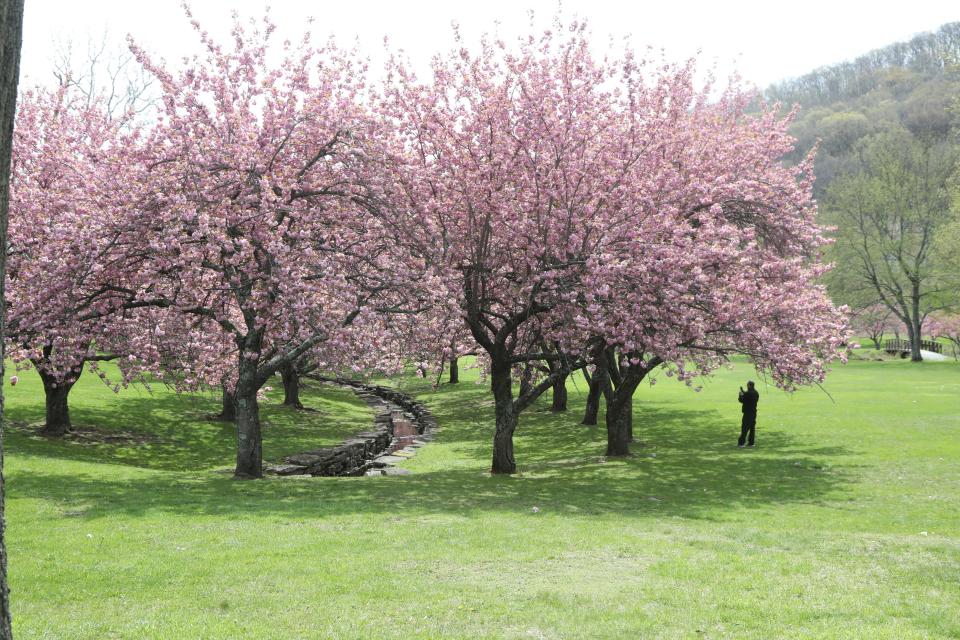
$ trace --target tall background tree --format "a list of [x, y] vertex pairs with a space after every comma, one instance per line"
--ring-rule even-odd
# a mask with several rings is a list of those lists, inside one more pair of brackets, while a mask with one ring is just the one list
[[948, 184], [956, 166], [957, 152], [949, 142], [921, 139], [902, 127], [872, 136], [859, 145], [860, 165], [858, 172], [836, 178], [828, 189], [824, 207], [826, 220], [837, 228], [833, 255], [846, 279], [847, 291], [861, 299], [883, 304], [905, 325], [911, 346], [911, 360], [922, 361], [920, 345], [924, 321], [932, 313], [955, 305], [954, 294], [960, 284], [960, 277], [937, 257], [936, 243], [950, 222], [950, 202]]
[[[835, 268], [825, 277], [833, 300], [850, 306], [857, 313], [866, 313], [877, 304], [886, 306], [907, 335], [917, 332], [926, 312], [947, 304], [947, 297], [960, 298], [960, 288], [943, 280], [949, 261], [942, 258], [957, 245], [944, 222], [949, 210], [940, 201], [921, 224], [917, 209], [944, 197], [944, 183], [935, 176], [944, 170], [943, 161], [957, 143], [957, 97], [960, 93], [960, 75], [956, 64], [960, 58], [960, 22], [953, 22], [927, 33], [865, 53], [852, 60], [818, 68], [802, 76], [775, 84], [767, 89], [766, 98], [803, 107], [790, 130], [799, 139], [796, 151], [787, 158], [797, 163], [819, 141], [815, 170], [814, 196], [822, 203], [823, 223], [836, 226], [838, 242], [826, 251]], [[850, 244], [862, 232], [856, 228], [854, 208], [866, 207], [868, 193], [878, 207], [881, 196], [889, 200], [898, 191], [903, 214], [890, 214], [885, 221], [893, 225], [882, 231], [875, 227], [878, 213], [865, 226], [873, 226], [871, 236], [887, 235], [885, 251], [874, 242]], [[922, 250], [909, 245], [919, 232], [934, 242], [934, 251], [925, 243]], [[895, 217], [911, 220], [900, 242]], [[883, 254], [899, 266], [888, 273]], [[923, 281], [915, 297], [912, 292], [916, 279]], [[919, 311], [914, 311], [913, 297], [920, 299]], [[921, 233], [918, 226], [926, 226], [933, 234]], [[908, 197], [914, 201], [908, 207], [902, 199]], [[881, 159], [885, 147], [887, 158]]]
[[[19, 75], [19, 66], [23, 19], [23, 0], [0, 0], [0, 381], [4, 378], [3, 336], [5, 311], [3, 283], [6, 266], [7, 224], [9, 201], [9, 182], [13, 132]], [[11, 622], [7, 573], [7, 553], [5, 543], [5, 488], [3, 478], [3, 402], [2, 385], [0, 385], [0, 640], [13, 638]]]

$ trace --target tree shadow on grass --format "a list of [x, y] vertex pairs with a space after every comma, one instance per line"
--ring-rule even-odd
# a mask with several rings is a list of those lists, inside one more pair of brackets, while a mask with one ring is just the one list
[[30, 497], [85, 505], [84, 517], [154, 513], [224, 515], [234, 518], [270, 516], [293, 520], [363, 514], [377, 515], [494, 512], [506, 517], [528, 515], [535, 505], [542, 512], [594, 516], [613, 515], [720, 519], [736, 508], [754, 508], [783, 503], [811, 503], [840, 499], [849, 467], [833, 467], [830, 457], [851, 455], [848, 449], [806, 443], [782, 431], [760, 432], [758, 450], [737, 450], [730, 423], [714, 411], [695, 411], [651, 403], [635, 414], [638, 436], [647, 443], [629, 458], [605, 460], [602, 455], [605, 438], [603, 428], [579, 426], [576, 412], [557, 415], [536, 411], [526, 415], [518, 441], [521, 474], [513, 477], [491, 477], [486, 471], [491, 435], [490, 409], [474, 402], [486, 395], [481, 386], [477, 395], [472, 390], [443, 392], [428, 401], [441, 425], [457, 416], [455, 428], [448, 423], [439, 440], [476, 466], [423, 472], [403, 477], [361, 478], [275, 478], [254, 482], [237, 482], [220, 473], [160, 473], [132, 481], [88, 475], [15, 473], [8, 484], [11, 498]]
[[22, 454], [62, 460], [169, 470], [202, 469], [229, 461], [230, 443], [234, 439], [235, 427], [230, 423], [207, 419], [220, 408], [215, 401], [186, 400], [182, 397], [170, 395], [126, 397], [119, 409], [113, 407], [93, 408], [88, 406], [76, 407], [70, 411], [73, 424], [83, 427], [94, 427], [102, 433], [121, 432], [152, 436], [152, 441], [138, 444], [114, 444], [79, 442], [70, 439], [46, 438], [31, 430], [22, 428], [8, 431], [7, 452], [14, 456]]
[[[597, 427], [579, 425], [581, 414], [576, 410], [560, 414], [550, 414], [546, 403], [523, 414], [515, 441], [520, 481], [540, 484], [541, 491], [528, 492], [528, 497], [556, 503], [561, 510], [592, 512], [654, 511], [689, 517], [703, 516], [736, 505], [755, 505], [788, 502], [818, 502], [846, 485], [849, 464], [837, 468], [829, 459], [856, 453], [844, 447], [811, 442], [781, 430], [766, 430], [761, 419], [755, 449], [738, 449], [736, 443], [740, 426], [714, 410], [678, 409], [675, 403], [642, 402], [634, 408], [635, 438], [632, 457], [605, 458], [606, 436], [602, 413]], [[492, 415], [475, 415], [459, 427], [455, 438], [443, 439], [487, 465], [492, 452]], [[454, 406], [438, 402], [431, 404], [441, 423]]]
[[[220, 400], [209, 396], [165, 393], [153, 395], [142, 394], [123, 397], [121, 402], [106, 403], [101, 407], [80, 404], [71, 410], [72, 421], [79, 427], [94, 427], [100, 434], [122, 433], [145, 437], [139, 442], [106, 443], [42, 437], [36, 428], [18, 424], [7, 430], [6, 452], [13, 455], [23, 454], [59, 460], [120, 465], [167, 471], [193, 471], [232, 466], [235, 461], [236, 433], [234, 423], [209, 419], [221, 409]], [[337, 444], [355, 433], [370, 429], [372, 412], [349, 392], [311, 391], [303, 393], [305, 403], [323, 403], [335, 407], [340, 415], [331, 417], [320, 411], [302, 411], [273, 402], [260, 404], [265, 459], [273, 461], [291, 453]], [[20, 417], [42, 421], [42, 414], [35, 416], [22, 411]]]

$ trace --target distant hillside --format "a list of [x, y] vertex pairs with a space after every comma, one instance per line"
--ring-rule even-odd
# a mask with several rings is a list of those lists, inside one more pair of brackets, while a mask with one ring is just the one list
[[874, 134], [894, 128], [904, 128], [916, 137], [932, 143], [951, 141], [957, 120], [954, 110], [960, 91], [960, 21], [942, 25], [936, 32], [920, 34], [906, 42], [900, 42], [872, 51], [853, 60], [820, 68], [798, 78], [771, 85], [764, 94], [768, 100], [782, 102], [786, 107], [798, 103], [802, 108], [792, 130], [798, 141], [794, 161], [805, 155], [818, 139], [822, 141], [817, 160], [816, 196], [822, 199], [828, 185], [838, 174], [856, 170], [856, 151], [862, 140]]
[[800, 77], [772, 85], [767, 91], [768, 98], [788, 104], [798, 103], [806, 107], [827, 105], [862, 96], [883, 86], [888, 79], [891, 71], [905, 71], [923, 78], [935, 77], [943, 74], [947, 63], [960, 61], [960, 21], [942, 25], [937, 31], [920, 34], [908, 41], [895, 43], [868, 53], [853, 60], [822, 67]]

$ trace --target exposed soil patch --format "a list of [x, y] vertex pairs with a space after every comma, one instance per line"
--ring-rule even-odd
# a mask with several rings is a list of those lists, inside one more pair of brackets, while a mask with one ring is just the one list
[[159, 438], [151, 434], [104, 430], [96, 427], [82, 425], [80, 426], [75, 425], [63, 437], [47, 438], [39, 432], [44, 426], [43, 422], [32, 423], [12, 422], [7, 425], [11, 430], [46, 439], [71, 441], [83, 444], [146, 444], [160, 442]]

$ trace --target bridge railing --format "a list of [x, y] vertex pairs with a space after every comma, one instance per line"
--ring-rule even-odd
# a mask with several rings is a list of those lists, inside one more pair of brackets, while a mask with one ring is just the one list
[[[884, 351], [892, 354], [897, 353], [909, 353], [911, 350], [911, 341], [900, 339], [889, 339], [884, 342]], [[943, 345], [937, 341], [929, 340], [920, 340], [920, 349], [940, 354], [943, 354]]]

